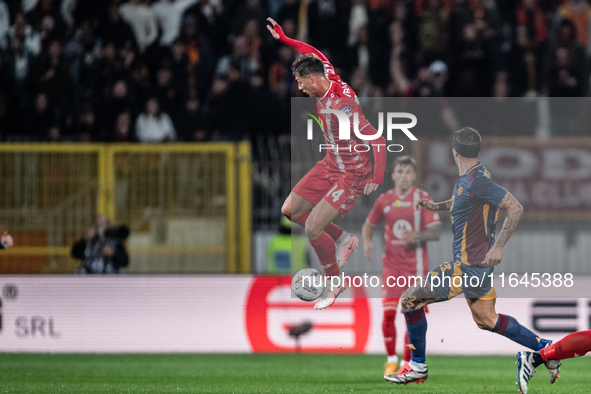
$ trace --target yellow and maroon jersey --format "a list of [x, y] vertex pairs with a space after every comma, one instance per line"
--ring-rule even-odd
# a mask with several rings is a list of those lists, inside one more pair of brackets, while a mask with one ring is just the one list
[[402, 197], [398, 196], [393, 188], [379, 196], [366, 219], [367, 223], [373, 226], [377, 226], [381, 220], [385, 218], [385, 250], [382, 259], [382, 266], [396, 272], [400, 276], [424, 276], [428, 270], [428, 255], [426, 242], [409, 243], [403, 237], [403, 231], [424, 231], [428, 226], [440, 223], [439, 213], [427, 210], [422, 207], [417, 211], [413, 208], [420, 198], [432, 199], [428, 193], [420, 189], [413, 187], [410, 193]]
[[454, 237], [453, 245], [454, 261], [459, 261], [464, 264], [475, 265], [481, 265], [494, 241], [496, 224], [498, 217], [498, 206], [508, 191], [504, 188], [495, 184], [490, 173], [482, 164], [478, 163], [461, 176], [455, 186], [452, 197], [452, 203], [450, 212]]

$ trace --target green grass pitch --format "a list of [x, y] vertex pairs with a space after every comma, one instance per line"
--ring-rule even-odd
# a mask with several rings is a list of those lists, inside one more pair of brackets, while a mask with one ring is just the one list
[[[235, 393], [272, 394], [358, 393], [517, 393], [515, 382], [516, 370], [513, 356], [480, 357], [458, 356], [428, 356], [429, 379], [424, 383], [401, 386], [386, 383], [381, 376], [385, 356], [352, 355], [278, 354], [230, 355], [194, 354], [156, 355], [152, 354], [110, 355], [0, 354], [0, 393], [213, 393], [228, 394]], [[531, 382], [529, 393], [591, 393], [591, 357], [564, 361], [560, 379], [553, 385], [548, 384], [547, 370], [542, 366]]]

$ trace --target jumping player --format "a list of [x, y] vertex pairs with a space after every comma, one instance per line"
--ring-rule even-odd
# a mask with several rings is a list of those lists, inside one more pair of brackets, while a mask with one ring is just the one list
[[560, 360], [583, 356], [591, 350], [591, 330], [573, 332], [562, 339], [539, 351], [533, 352], [522, 351], [516, 355], [517, 363], [517, 381], [520, 392], [524, 394], [528, 393], [528, 382], [534, 375], [538, 366], [545, 363], [547, 367], [550, 362], [554, 362], [554, 369], [550, 376], [550, 383], [554, 383], [559, 376], [560, 366]]
[[[453, 155], [459, 170], [460, 177], [455, 186], [451, 200], [435, 204], [427, 199], [418, 200], [416, 209], [423, 207], [431, 211], [449, 210], [454, 237], [453, 244], [453, 260], [440, 266], [426, 275], [423, 281], [405, 291], [402, 298], [402, 307], [406, 322], [411, 351], [411, 361], [394, 374], [383, 376], [387, 381], [401, 384], [426, 381], [428, 372], [425, 356], [427, 323], [424, 311], [426, 305], [451, 299], [464, 292], [474, 320], [479, 328], [500, 334], [532, 350], [538, 351], [552, 343], [537, 336], [511, 316], [499, 314], [495, 311], [496, 292], [490, 275], [503, 258], [503, 248], [519, 222], [523, 211], [521, 204], [505, 189], [495, 184], [489, 172], [478, 160], [481, 142], [480, 134], [472, 128], [465, 127], [454, 132], [452, 146]], [[495, 236], [498, 208], [508, 210], [500, 233]], [[546, 365], [553, 375], [558, 362], [549, 361]]]
[[[359, 121], [358, 128], [359, 133], [373, 137], [378, 133], [364, 117], [355, 92], [336, 74], [333, 66], [321, 52], [309, 45], [286, 36], [281, 27], [271, 18], [267, 18], [272, 26], [266, 26], [274, 38], [304, 55], [293, 62], [292, 71], [299, 89], [311, 97], [316, 97], [318, 112], [325, 110], [340, 110], [349, 117], [350, 139], [340, 139], [338, 115], [330, 114], [323, 114], [323, 133], [327, 146], [331, 146], [323, 160], [319, 161], [296, 185], [282, 207], [282, 213], [288, 218], [303, 226], [307, 236], [319, 259], [327, 276], [337, 275], [359, 243], [357, 236], [347, 233], [331, 222], [339, 216], [343, 217], [353, 206], [357, 197], [363, 193], [369, 194], [376, 190], [383, 181], [386, 158], [385, 141], [382, 135], [374, 139], [368, 137], [369, 142], [358, 138], [353, 131], [353, 122], [356, 117]], [[323, 309], [333, 304], [337, 296], [344, 290], [344, 286], [333, 288], [326, 286], [314, 309]], [[370, 142], [372, 147], [374, 162], [373, 178], [369, 150]], [[368, 150], [357, 149], [364, 145]]]
[[[383, 305], [384, 309], [382, 327], [387, 356], [384, 375], [395, 373], [398, 369], [398, 358], [396, 354], [396, 334], [395, 319], [400, 297], [408, 285], [407, 278], [426, 275], [428, 271], [428, 254], [425, 242], [439, 240], [441, 225], [438, 213], [421, 208], [415, 211], [414, 207], [421, 198], [432, 200], [428, 193], [412, 185], [416, 178], [417, 163], [411, 156], [402, 156], [395, 159], [392, 175], [395, 187], [378, 197], [362, 228], [363, 249], [366, 259], [371, 260], [371, 252], [373, 252], [372, 238], [375, 226], [384, 218], [386, 221], [384, 237], [385, 241], [385, 250], [382, 258], [384, 294]], [[402, 364], [410, 360], [410, 349], [405, 347]], [[405, 282], [395, 282], [398, 277], [405, 277]], [[405, 331], [405, 344], [408, 345], [408, 338]], [[405, 283], [407, 286], [398, 286], [397, 283]]]

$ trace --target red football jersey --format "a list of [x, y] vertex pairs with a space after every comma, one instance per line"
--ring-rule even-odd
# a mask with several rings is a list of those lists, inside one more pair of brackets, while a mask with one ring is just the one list
[[420, 232], [425, 230], [427, 226], [440, 223], [438, 212], [428, 210], [421, 207], [417, 212], [414, 208], [417, 201], [422, 198], [432, 199], [428, 193], [420, 189], [413, 187], [410, 193], [403, 197], [399, 197], [393, 188], [379, 196], [365, 222], [376, 227], [384, 217], [386, 221], [385, 228], [385, 250], [382, 260], [382, 266], [396, 272], [398, 276], [422, 276], [428, 273], [428, 254], [426, 242], [409, 243], [402, 238], [403, 230]]
[[[364, 117], [355, 92], [336, 74], [333, 66], [323, 54], [315, 48], [305, 43], [290, 38], [285, 35], [282, 29], [278, 24], [274, 24], [273, 29], [279, 36], [280, 42], [288, 45], [301, 54], [314, 54], [323, 62], [325, 74], [330, 83], [329, 89], [322, 98], [317, 98], [317, 108], [326, 124], [322, 126], [326, 144], [332, 146], [323, 160], [331, 171], [359, 173], [361, 177], [371, 173], [369, 146], [372, 146], [374, 161], [374, 171], [373, 178], [367, 182], [382, 184], [386, 160], [386, 140], [381, 136], [373, 140], [364, 140], [357, 137], [353, 130], [354, 113], [358, 113], [359, 122], [358, 127], [359, 134], [374, 136], [377, 132]], [[338, 118], [332, 114], [321, 114], [321, 109], [341, 110], [349, 116], [350, 139], [339, 140], [339, 125]]]
[[[343, 172], [355, 172], [364, 175], [372, 171], [369, 148], [370, 144], [368, 140], [363, 140], [357, 137], [353, 131], [354, 119], [354, 112], [358, 113], [359, 124], [358, 128], [360, 133], [366, 132], [373, 128], [365, 129], [371, 124], [364, 116], [356, 94], [335, 72], [334, 68], [330, 62], [323, 61], [326, 76], [330, 81], [330, 86], [324, 97], [317, 100], [318, 113], [321, 113], [326, 122], [326, 127], [322, 127], [325, 143], [334, 147], [328, 150], [325, 159], [330, 168]], [[343, 140], [339, 139], [339, 125], [338, 118], [332, 114], [322, 114], [321, 109], [333, 109], [345, 112], [350, 120], [350, 140]], [[385, 150], [385, 145], [378, 148]], [[367, 145], [367, 149], [361, 145]]]

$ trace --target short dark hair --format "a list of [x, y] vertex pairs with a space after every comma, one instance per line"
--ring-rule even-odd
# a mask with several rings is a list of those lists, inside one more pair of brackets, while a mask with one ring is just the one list
[[463, 127], [455, 131], [453, 137], [460, 143], [464, 145], [481, 145], [481, 137], [478, 131], [470, 127]]
[[316, 55], [312, 54], [307, 54], [302, 56], [295, 60], [292, 64], [292, 72], [294, 76], [306, 76], [312, 74], [319, 74], [324, 75], [324, 67], [323, 63]]
[[398, 165], [411, 165], [416, 173], [417, 171], [417, 164], [415, 159], [409, 155], [405, 155], [399, 157], [395, 160], [392, 168], [393, 170], [394, 171]]

